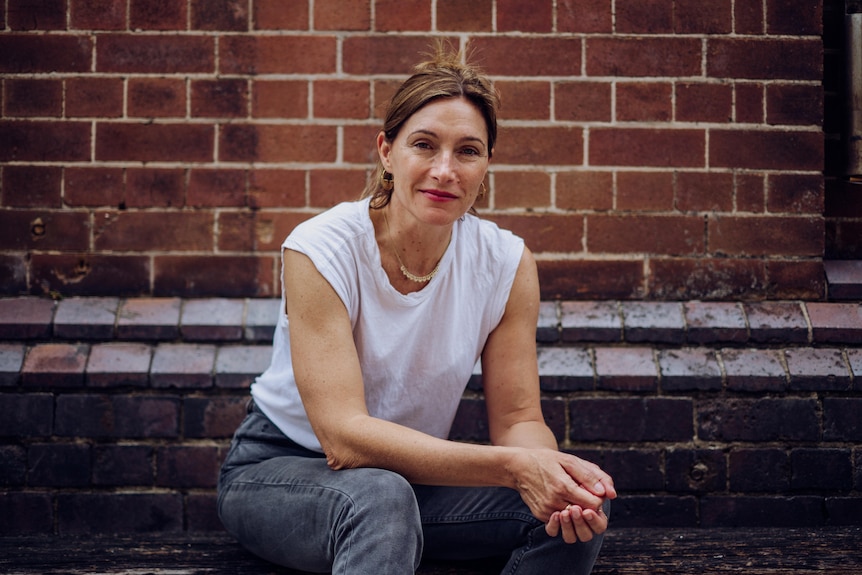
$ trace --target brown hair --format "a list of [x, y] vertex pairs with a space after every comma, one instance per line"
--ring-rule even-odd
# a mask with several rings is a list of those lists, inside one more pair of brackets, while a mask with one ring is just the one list
[[[438, 42], [430, 60], [415, 65], [414, 72], [399, 88], [391, 100], [384, 119], [383, 131], [388, 142], [394, 141], [400, 130], [413, 114], [429, 103], [438, 99], [463, 97], [474, 104], [485, 120], [488, 134], [488, 154], [492, 154], [497, 134], [497, 111], [500, 105], [499, 95], [487, 77], [475, 66], [462, 63], [462, 53], [446, 47], [442, 42]], [[385, 169], [378, 158], [377, 166], [360, 198], [371, 197], [371, 208], [382, 208], [390, 202], [391, 190], [384, 190], [380, 182]]]

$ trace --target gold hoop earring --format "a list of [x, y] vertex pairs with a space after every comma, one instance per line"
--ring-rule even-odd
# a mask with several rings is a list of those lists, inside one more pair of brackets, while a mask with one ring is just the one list
[[485, 181], [481, 182], [481, 190], [479, 193], [479, 197], [480, 199], [484, 198], [487, 193], [487, 189], [484, 182]]
[[381, 174], [380, 179], [380, 186], [384, 191], [389, 192], [393, 189], [394, 185], [394, 178], [392, 174], [384, 170]]

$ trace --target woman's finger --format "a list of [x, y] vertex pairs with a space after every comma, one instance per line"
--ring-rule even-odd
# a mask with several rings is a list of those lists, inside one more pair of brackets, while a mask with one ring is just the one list
[[559, 534], [560, 530], [560, 512], [553, 512], [548, 521], [545, 525], [545, 530], [547, 535], [551, 537], [555, 537]]

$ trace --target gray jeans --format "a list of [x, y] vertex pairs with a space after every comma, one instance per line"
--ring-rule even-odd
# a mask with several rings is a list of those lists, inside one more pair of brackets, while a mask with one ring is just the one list
[[307, 450], [287, 438], [257, 408], [252, 410], [237, 430], [218, 481], [218, 510], [224, 526], [251, 552], [274, 563], [299, 570], [344, 575], [402, 575], [415, 573], [421, 559], [438, 560], [500, 558], [504, 574], [589, 574], [601, 547], [601, 535], [587, 543], [565, 544], [561, 537], [551, 538], [545, 534], [543, 524], [533, 516], [516, 491], [505, 488], [475, 488], [411, 485], [399, 474], [381, 469], [363, 468], [332, 471], [320, 454]]

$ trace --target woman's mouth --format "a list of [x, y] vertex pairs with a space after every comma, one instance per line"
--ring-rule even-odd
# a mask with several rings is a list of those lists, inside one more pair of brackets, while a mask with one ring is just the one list
[[434, 189], [426, 189], [421, 191], [424, 195], [433, 201], [449, 201], [453, 200], [457, 198], [457, 196], [448, 192], [443, 191]]

